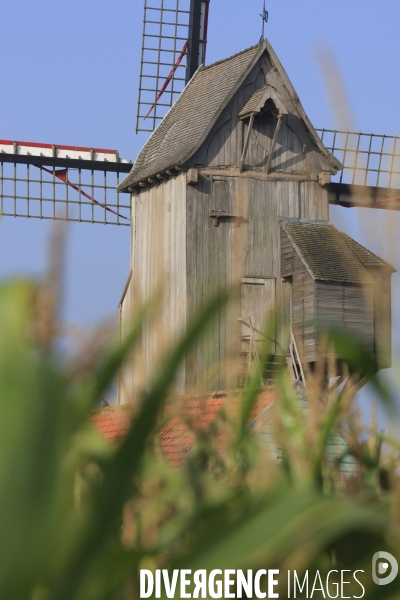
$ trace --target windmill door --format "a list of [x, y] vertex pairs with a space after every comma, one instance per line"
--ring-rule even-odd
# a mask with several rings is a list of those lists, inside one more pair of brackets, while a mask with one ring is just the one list
[[275, 311], [275, 278], [242, 278], [241, 295], [241, 354], [248, 356], [255, 351], [262, 352], [276, 353], [274, 310]]

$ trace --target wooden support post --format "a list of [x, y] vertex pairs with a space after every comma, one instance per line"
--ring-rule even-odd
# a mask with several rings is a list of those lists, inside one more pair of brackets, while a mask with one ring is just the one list
[[279, 133], [281, 125], [283, 115], [279, 114], [278, 119], [276, 126], [274, 135], [271, 146], [271, 150], [269, 155], [267, 164], [266, 169], [266, 173], [268, 176], [271, 167], [272, 159], [275, 148], [276, 143]]
[[245, 158], [247, 151], [250, 139], [251, 132], [253, 127], [255, 115], [253, 112], [250, 117], [250, 119], [248, 129], [246, 136], [245, 144], [243, 150], [240, 162], [240, 172], [244, 171], [243, 170]]
[[297, 359], [299, 369], [302, 381], [304, 387], [308, 387], [306, 385], [305, 377], [301, 361], [301, 359], [296, 340], [292, 327], [290, 327], [291, 342], [293, 345], [294, 352], [293, 353], [295, 359]]

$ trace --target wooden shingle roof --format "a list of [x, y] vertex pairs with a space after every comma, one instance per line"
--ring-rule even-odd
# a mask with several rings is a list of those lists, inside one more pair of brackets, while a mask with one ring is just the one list
[[263, 99], [268, 88], [265, 86], [254, 93], [239, 113], [239, 117], [245, 115], [254, 111], [257, 111], [259, 102]]
[[218, 62], [206, 67], [201, 66], [145, 145], [139, 155], [130, 173], [120, 185], [118, 190], [123, 191], [129, 186], [175, 165], [181, 164], [191, 156], [204, 140], [221, 111], [254, 64], [265, 48], [266, 44], [262, 43], [241, 52], [227, 59]]
[[392, 272], [396, 270], [379, 257], [330, 224], [321, 224], [283, 221], [281, 225], [301, 259], [314, 279], [334, 282], [364, 284], [373, 282], [368, 270], [371, 267], [378, 267], [388, 269]]

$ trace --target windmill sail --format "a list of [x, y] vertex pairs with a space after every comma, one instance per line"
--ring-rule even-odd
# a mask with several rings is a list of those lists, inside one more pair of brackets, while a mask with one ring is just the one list
[[151, 132], [155, 129], [179, 95], [200, 64], [204, 63], [207, 34], [209, 0], [144, 0], [144, 13], [137, 116], [136, 123], [136, 132], [141, 131]]
[[[121, 160], [117, 151], [92, 148], [0, 140], [0, 216], [47, 219], [59, 219], [71, 221], [130, 226], [130, 196], [117, 192], [119, 181], [131, 170], [132, 164]], [[333, 130], [319, 129], [318, 133], [326, 148], [332, 152], [344, 167], [328, 185], [330, 204], [337, 204], [346, 207], [362, 207], [392, 210], [400, 210], [400, 137]]]
[[104, 149], [0, 140], [0, 216], [6, 216], [45, 219], [120, 225], [130, 225], [130, 207], [129, 198], [120, 195], [116, 189], [121, 177], [130, 170], [131, 164], [121, 160], [117, 151]]
[[344, 166], [343, 170], [339, 172], [330, 185], [330, 194], [329, 199], [331, 204], [338, 204], [345, 207], [364, 207], [394, 210], [400, 210], [400, 137], [377, 134], [332, 130], [319, 129], [318, 132], [326, 148], [332, 152]]

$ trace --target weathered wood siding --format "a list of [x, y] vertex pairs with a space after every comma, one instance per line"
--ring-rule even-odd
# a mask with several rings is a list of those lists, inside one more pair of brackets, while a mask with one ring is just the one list
[[[314, 180], [319, 172], [328, 168], [324, 159], [318, 152], [310, 139], [303, 121], [299, 118], [295, 107], [284, 83], [277, 75], [268, 58], [265, 56], [257, 63], [219, 117], [202, 145], [190, 160], [190, 165], [199, 166], [218, 167], [239, 164], [250, 119], [241, 120], [237, 115], [254, 93], [266, 85], [272, 86], [278, 93], [289, 114], [284, 116], [273, 155], [271, 166], [271, 173], [284, 171], [288, 173], [309, 174]], [[245, 161], [246, 168], [264, 171], [267, 163], [276, 126], [276, 119], [271, 119], [266, 122], [261, 115], [256, 116]]]
[[265, 336], [275, 319], [276, 297], [276, 282], [275, 278], [243, 278], [241, 284], [241, 317], [243, 320], [241, 323], [241, 352], [248, 355], [251, 344], [255, 342], [258, 349], [274, 354], [276, 353], [276, 348], [275, 331], [272, 339], [267, 339]]
[[293, 245], [284, 231], [281, 228], [281, 277], [286, 279], [287, 285], [291, 287], [291, 302], [289, 322], [293, 329], [296, 339], [302, 362], [314, 362], [316, 359], [316, 349], [315, 305], [315, 282], [304, 264], [297, 253]]
[[354, 341], [359, 342], [372, 354], [374, 350], [373, 286], [361, 286], [331, 282], [317, 281], [315, 289], [316, 299], [316, 319], [318, 352], [322, 347], [323, 333], [330, 327], [344, 332]]
[[[140, 303], [150, 299], [163, 285], [163, 300], [157, 323], [146, 329], [143, 336], [141, 358], [131, 362], [130, 369], [125, 373], [124, 382], [125, 394], [123, 402], [134, 396], [135, 390], [153, 377], [158, 354], [175, 340], [186, 324], [186, 177], [183, 173], [176, 177], [145, 189], [138, 194], [132, 196], [131, 228], [132, 232], [131, 257], [132, 280], [122, 305], [121, 320], [122, 336], [126, 332], [132, 321], [132, 316]], [[185, 374], [181, 371], [177, 384], [183, 392]]]
[[293, 260], [292, 283], [292, 325], [301, 357], [302, 362], [314, 362], [316, 359], [316, 327], [315, 323], [316, 317], [316, 294], [315, 296], [316, 283], [303, 263], [296, 252], [294, 252]]
[[[328, 220], [328, 206], [326, 191], [316, 183], [310, 182], [261, 180], [248, 177], [200, 176], [198, 184], [187, 187], [187, 263], [188, 315], [196, 313], [212, 295], [228, 287], [232, 281], [240, 282], [242, 278], [272, 278], [275, 282], [275, 306], [281, 317], [276, 329], [276, 353], [281, 354], [286, 353], [288, 341], [288, 328], [290, 324], [290, 283], [281, 281], [280, 270], [280, 232], [279, 217], [290, 217]], [[200, 382], [205, 373], [215, 369], [217, 373], [207, 389], [224, 389], [227, 377], [216, 367], [220, 362], [234, 360], [240, 353], [241, 329], [236, 320], [241, 316], [239, 304], [236, 312], [231, 312], [228, 316], [223, 312], [216, 318], [215, 322], [194, 351], [190, 361], [188, 380], [193, 384]], [[216, 210], [225, 210], [226, 214], [241, 217], [241, 225], [237, 228], [232, 218], [221, 218], [218, 228], [214, 226], [213, 219], [209, 216]]]
[[[344, 332], [354, 340], [359, 341], [369, 352], [374, 353], [374, 324], [373, 291], [372, 286], [365, 286], [314, 280], [284, 231], [281, 230], [281, 277], [291, 278], [292, 290], [292, 313], [291, 320], [302, 358], [306, 362], [314, 362], [317, 358], [318, 353], [326, 349], [322, 348], [324, 334], [330, 327]], [[381, 342], [387, 345], [387, 306], [382, 310], [375, 308], [375, 322], [380, 321], [378, 327], [386, 332]], [[380, 324], [383, 319], [385, 325]], [[387, 346], [383, 350], [387, 352]]]
[[[291, 312], [291, 284], [280, 279], [280, 217], [329, 220], [327, 192], [317, 183], [318, 173], [329, 167], [311, 139], [282, 78], [278, 77], [267, 56], [260, 59], [232, 97], [216, 122], [211, 125], [203, 143], [185, 166], [199, 169], [199, 181], [185, 186], [183, 173], [177, 178], [141, 192], [134, 200], [132, 219], [132, 294], [147, 297], [154, 288], [158, 273], [157, 258], [163, 261], [162, 272], [170, 274], [172, 284], [164, 318], [173, 332], [181, 329], [186, 321], [199, 311], [212, 296], [244, 278], [270, 279], [274, 298], [265, 303], [275, 307], [279, 314], [274, 333], [276, 354], [287, 353]], [[186, 363], [185, 381], [187, 386], [206, 381], [205, 388], [209, 390], [222, 389], [236, 385], [227, 375], [235, 361], [240, 361], [242, 329], [238, 319], [247, 308], [240, 305], [239, 299], [235, 306], [220, 312], [194, 349]], [[270, 175], [265, 172], [277, 119], [263, 121], [261, 116], [255, 120], [245, 161], [246, 169], [241, 173], [238, 167], [249, 122], [239, 120], [238, 114], [251, 96], [266, 85], [273, 86], [286, 110], [273, 155]], [[148, 376], [152, 368], [156, 342], [147, 333], [144, 337], [145, 369]], [[224, 215], [216, 228], [210, 214], [216, 211]], [[253, 316], [258, 322], [265, 306]], [[238, 217], [241, 225], [236, 227]]]
[[368, 269], [374, 280], [373, 296], [374, 312], [375, 355], [380, 368], [389, 368], [392, 364], [392, 337], [391, 298], [391, 273], [384, 269], [376, 269]]

